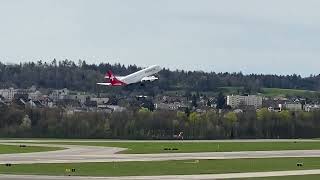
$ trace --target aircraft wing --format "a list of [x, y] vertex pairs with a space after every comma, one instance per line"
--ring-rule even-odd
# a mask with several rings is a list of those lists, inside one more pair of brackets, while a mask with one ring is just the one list
[[109, 83], [96, 83], [99, 85], [107, 86], [111, 86], [113, 84]]

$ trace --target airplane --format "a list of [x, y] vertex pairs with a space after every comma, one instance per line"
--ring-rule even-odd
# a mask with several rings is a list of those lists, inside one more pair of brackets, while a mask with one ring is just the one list
[[109, 86], [125, 86], [130, 84], [148, 82], [152, 82], [158, 79], [158, 77], [155, 77], [154, 74], [159, 73], [157, 72], [161, 71], [161, 67], [157, 65], [154, 65], [136, 72], [128, 75], [126, 76], [116, 76], [110, 71], [107, 72], [104, 78], [107, 79], [109, 79], [110, 82], [106, 83], [97, 83], [98, 85]]

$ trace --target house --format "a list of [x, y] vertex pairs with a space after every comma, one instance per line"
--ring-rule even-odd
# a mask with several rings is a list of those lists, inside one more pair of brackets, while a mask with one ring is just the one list
[[126, 108], [124, 107], [119, 106], [115, 105], [107, 105], [106, 108], [108, 108], [112, 110], [112, 112], [122, 112], [126, 110]]
[[186, 108], [188, 108], [188, 106], [182, 103], [178, 102], [173, 102], [175, 103], [156, 103], [155, 105], [155, 109], [160, 110], [178, 110]]
[[32, 92], [28, 93], [28, 98], [35, 101], [40, 100], [42, 97], [42, 93], [39, 91], [34, 91], [36, 92]]
[[0, 107], [5, 106], [6, 106], [6, 102], [5, 104], [4, 99], [1, 95], [0, 97]]
[[[281, 106], [277, 107], [269, 107], [268, 110], [270, 112], [281, 112], [282, 110]], [[281, 104], [280, 103], [280, 105], [281, 105]]]
[[308, 112], [317, 111], [315, 110], [320, 110], [320, 105], [316, 104], [311, 104], [313, 105], [310, 104], [308, 104], [304, 106], [304, 111]]
[[6, 89], [0, 89], [0, 96], [1, 96], [3, 97], [5, 101], [12, 101], [14, 97], [18, 90], [13, 88], [10, 88]]
[[242, 113], [243, 113], [243, 110], [241, 109], [235, 109], [233, 112], [237, 114]]
[[90, 95], [78, 93], [76, 94], [74, 94], [66, 96], [65, 99], [77, 101], [81, 103], [82, 104], [86, 103], [88, 100], [89, 98], [90, 100]]
[[183, 103], [187, 102], [187, 98], [186, 97], [176, 96], [164, 96], [159, 98], [156, 100], [156, 101], [164, 103], [174, 103], [176, 102]]
[[48, 96], [54, 101], [62, 100], [66, 99], [66, 98], [69, 94], [69, 90], [66, 88], [59, 90], [53, 90], [51, 94]]
[[92, 101], [96, 102], [98, 106], [100, 105], [104, 105], [108, 103], [109, 102], [109, 98], [90, 98], [90, 101]]

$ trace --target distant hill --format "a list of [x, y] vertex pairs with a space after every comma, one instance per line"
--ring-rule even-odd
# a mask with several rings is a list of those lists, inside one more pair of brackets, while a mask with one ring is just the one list
[[[259, 92], [255, 92], [251, 94], [258, 94], [269, 97], [274, 97], [278, 96], [283, 97], [309, 97], [311, 98], [316, 97], [320, 97], [320, 91], [303, 90], [299, 89], [289, 89], [271, 88], [261, 88]], [[237, 95], [242, 94], [245, 92], [245, 88], [243, 87], [219, 87], [220, 91], [224, 93], [225, 95], [229, 95], [233, 94]]]
[[[278, 94], [290, 95], [295, 94], [307, 93], [320, 90], [320, 75], [308, 77], [304, 78], [298, 75], [283, 76], [275, 75], [269, 75], [255, 74], [245, 75], [241, 73], [222, 73], [195, 71], [186, 71], [180, 70], [172, 71], [164, 68], [159, 74], [160, 79], [144, 88], [139, 85], [130, 86], [122, 88], [109, 88], [96, 86], [96, 82], [100, 82], [104, 80], [103, 78], [106, 71], [111, 69], [115, 74], [122, 75], [128, 74], [136, 71], [142, 68], [135, 65], [126, 66], [119, 64], [102, 63], [100, 64], [88, 64], [84, 61], [79, 60], [77, 63], [68, 60], [60, 61], [53, 60], [52, 62], [48, 63], [41, 61], [7, 65], [0, 62], [0, 88], [12, 87], [19, 88], [27, 88], [35, 84], [38, 88], [56, 89], [67, 88], [72, 90], [94, 92], [122, 93], [126, 94], [131, 91], [142, 91], [151, 95], [157, 93], [165, 92], [169, 91], [173, 92], [178, 91], [185, 93], [194, 92], [218, 92], [222, 90], [231, 92], [239, 90], [235, 88], [223, 88], [226, 87], [243, 87], [242, 91], [246, 93], [262, 93], [266, 95], [271, 96]], [[309, 91], [301, 91], [300, 88]]]

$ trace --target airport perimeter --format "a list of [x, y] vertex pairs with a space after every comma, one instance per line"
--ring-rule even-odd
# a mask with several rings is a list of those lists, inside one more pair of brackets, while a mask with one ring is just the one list
[[[316, 179], [320, 176], [320, 151], [319, 140], [249, 140], [205, 141], [126, 141], [84, 140], [29, 140], [9, 139], [11, 140], [0, 140], [1, 145], [16, 147], [23, 149], [27, 147], [36, 147], [47, 148], [40, 152], [29, 152], [6, 154], [0, 154], [0, 179], [119, 179], [217, 179], [240, 178], [251, 178], [268, 177], [274, 179], [288, 176], [301, 177], [307, 177], [298, 175], [307, 175]], [[144, 152], [140, 146], [144, 146], [152, 153]], [[162, 150], [154, 154], [160, 148]], [[220, 149], [213, 149], [217, 146]], [[191, 149], [189, 153], [188, 148]]]

